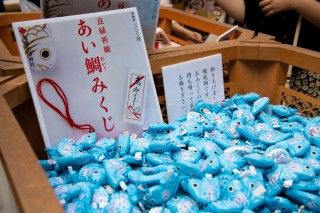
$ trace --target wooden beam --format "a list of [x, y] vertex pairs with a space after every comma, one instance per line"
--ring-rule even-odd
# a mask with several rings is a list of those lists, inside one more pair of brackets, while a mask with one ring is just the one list
[[21, 212], [64, 212], [58, 202], [45, 174], [38, 161], [29, 143], [14, 116], [4, 97], [0, 95], [0, 115], [1, 119], [0, 126], [0, 156], [2, 163], [3, 161], [5, 171], [18, 206]]

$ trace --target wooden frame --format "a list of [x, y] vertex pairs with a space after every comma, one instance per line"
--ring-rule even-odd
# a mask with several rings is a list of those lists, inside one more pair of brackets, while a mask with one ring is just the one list
[[9, 12], [7, 13], [0, 13], [0, 38], [6, 46], [10, 53], [14, 56], [19, 56], [19, 52], [18, 49], [13, 33], [12, 28], [11, 26], [13, 22], [17, 22], [22, 21], [40, 19], [42, 15], [38, 12], [30, 12], [26, 13], [18, 12]]
[[[25, 74], [23, 74], [3, 80], [0, 86], [0, 157], [3, 164], [6, 175], [18, 207], [21, 212], [63, 212], [48, 182], [46, 175], [39, 165], [37, 160], [44, 157], [44, 146], [30, 94], [27, 81]], [[186, 46], [155, 51], [149, 53], [150, 64], [154, 75], [161, 74], [161, 67], [193, 59], [218, 53], [223, 54], [223, 61], [230, 61], [230, 82], [225, 85], [231, 95], [237, 92], [243, 93], [254, 91], [271, 98], [272, 103], [281, 103], [281, 94], [288, 93], [287, 89], [283, 89], [288, 64], [312, 70], [320, 74], [320, 53], [286, 45], [275, 43], [269, 40], [251, 40], [247, 41], [239, 40], [233, 40], [224, 42]], [[307, 101], [316, 107], [320, 108], [320, 101], [301, 94], [291, 93], [299, 99]], [[0, 23], [7, 23], [2, 19], [0, 18]], [[158, 97], [163, 101], [165, 97]]]
[[24, 74], [24, 69], [22, 63], [21, 58], [17, 56], [12, 56], [10, 52], [7, 49], [5, 45], [0, 38], [0, 84], [2, 84], [11, 79], [20, 75]]
[[[185, 61], [218, 53], [223, 54], [223, 61], [231, 61], [231, 69], [229, 75], [230, 81], [236, 84], [237, 90], [240, 94], [252, 91], [260, 93], [261, 95], [270, 97], [272, 103], [279, 103], [278, 97], [279, 93], [279, 86], [285, 86], [286, 76], [288, 68], [288, 64], [320, 73], [320, 53], [305, 49], [288, 45], [276, 43], [268, 40], [262, 40], [258, 39], [245, 41], [238, 40], [207, 44], [199, 44], [191, 48], [185, 47], [179, 47], [174, 51], [163, 50], [149, 54], [149, 58], [154, 74], [161, 74], [161, 67]], [[314, 100], [319, 105], [319, 100]]]
[[[206, 32], [210, 34], [220, 35], [233, 27], [232, 25], [224, 23], [219, 22], [205, 17], [202, 17], [198, 15], [190, 14], [178, 9], [162, 6], [161, 6], [158, 25], [160, 27], [166, 32], [170, 40], [184, 46], [185, 45], [189, 45], [194, 43], [186, 41], [173, 35], [171, 32], [171, 25], [173, 20], [183, 25], [188, 26], [201, 31]], [[233, 34], [231, 38], [234, 39], [251, 39], [256, 37], [253, 31], [240, 27], [238, 27]], [[257, 37], [267, 39], [273, 39], [275, 37], [264, 34], [259, 34]]]

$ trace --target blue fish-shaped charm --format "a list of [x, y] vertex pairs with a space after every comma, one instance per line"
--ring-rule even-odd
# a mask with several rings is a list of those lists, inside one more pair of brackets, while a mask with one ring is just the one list
[[172, 157], [171, 159], [171, 155], [165, 154], [149, 153], [145, 156], [147, 162], [155, 166], [166, 164], [172, 164], [173, 162]]
[[312, 211], [316, 212], [320, 212], [320, 197], [314, 194], [308, 192], [304, 192], [299, 190], [287, 190], [285, 193], [287, 196], [293, 200], [298, 202], [304, 205]]
[[107, 159], [109, 160], [104, 160], [103, 163], [106, 173], [107, 181], [113, 188], [117, 188], [121, 182], [125, 182], [128, 172], [132, 170], [131, 169], [129, 165], [122, 161], [117, 159]]
[[201, 171], [199, 166], [198, 165], [191, 162], [185, 161], [181, 161], [179, 160], [174, 163], [176, 164], [174, 164], [178, 172], [186, 176], [193, 177], [199, 177], [199, 178], [203, 176], [203, 173]]
[[83, 149], [88, 149], [94, 146], [94, 145], [97, 141], [97, 134], [95, 132], [91, 132], [93, 133], [90, 133], [83, 135], [80, 139], [75, 142], [76, 145]]
[[316, 146], [310, 146], [310, 148], [306, 154], [305, 157], [308, 158], [312, 158], [318, 160], [320, 160], [320, 148]]
[[160, 185], [156, 185], [151, 187], [147, 189], [145, 194], [144, 199], [150, 206], [156, 206], [161, 205], [168, 201], [171, 198], [176, 195], [176, 194], [180, 181], [177, 173], [173, 172], [175, 173], [170, 173], [173, 175], [168, 175], [162, 182]]
[[81, 168], [79, 172], [79, 180], [83, 182], [90, 182], [97, 185], [103, 185], [107, 184], [107, 181], [106, 172], [102, 164], [101, 164], [91, 163], [93, 164], [88, 164]]
[[283, 117], [288, 117], [294, 115], [297, 111], [297, 109], [289, 107], [282, 105], [271, 105], [270, 107], [273, 113], [278, 116]]
[[309, 122], [306, 126], [305, 130], [305, 134], [308, 140], [314, 145], [318, 147], [320, 147], [320, 118], [317, 118]]
[[[125, 132], [121, 133], [118, 137], [117, 142], [118, 143], [117, 148], [117, 153], [119, 157], [123, 157], [124, 156], [129, 152], [130, 144], [130, 136], [129, 132]], [[134, 136], [131, 137], [136, 138], [135, 134]]]
[[219, 200], [220, 196], [220, 185], [219, 178], [209, 178], [205, 177], [200, 180], [201, 179], [189, 179], [188, 184], [188, 190], [192, 198], [196, 201], [202, 204], [207, 204], [211, 202]]
[[148, 140], [144, 138], [137, 138], [133, 140], [131, 140], [130, 153], [132, 155], [134, 155], [139, 152], [143, 154], [147, 153], [149, 148], [149, 140]]
[[270, 210], [273, 211], [280, 211], [285, 213], [289, 213], [294, 212], [298, 210], [297, 205], [295, 205], [290, 201], [286, 198], [277, 196], [278, 197], [271, 197], [273, 198], [268, 197], [266, 200], [266, 203]]
[[189, 146], [189, 150], [186, 150], [182, 149], [179, 151], [174, 153], [173, 155], [173, 159], [176, 161], [187, 161], [192, 163], [196, 163], [200, 160], [201, 156], [201, 152], [199, 152], [196, 148], [192, 149], [191, 150]]
[[195, 213], [199, 212], [199, 209], [195, 201], [189, 197], [187, 196], [176, 196], [172, 198], [167, 202], [167, 207], [169, 208], [171, 212], [180, 212], [191, 213]]
[[107, 212], [112, 212], [114, 213], [119, 212], [119, 208], [121, 208], [121, 212], [125, 212], [129, 213], [132, 212], [133, 208], [133, 206], [129, 199], [128, 195], [123, 192], [119, 192], [112, 195], [111, 196], [110, 201], [107, 208]]
[[268, 97], [262, 97], [264, 98], [260, 98], [253, 102], [251, 110], [254, 115], [255, 115], [262, 111], [269, 105], [270, 101]]
[[165, 178], [165, 177], [167, 174], [167, 172], [161, 172], [156, 174], [148, 175], [144, 175], [142, 172], [133, 170], [128, 172], [128, 179], [133, 183], [136, 185], [141, 185], [139, 184], [146, 185], [152, 185], [159, 184], [161, 179]]
[[110, 197], [108, 192], [107, 191], [104, 187], [100, 187], [96, 189], [95, 188], [93, 195], [91, 203], [91, 207], [95, 209], [100, 209], [98, 210], [106, 209], [107, 206], [109, 202]]

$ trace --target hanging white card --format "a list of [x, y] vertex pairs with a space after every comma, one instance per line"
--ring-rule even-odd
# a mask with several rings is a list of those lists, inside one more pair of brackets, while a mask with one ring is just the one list
[[42, 13], [43, 17], [47, 18], [58, 17], [88, 13], [99, 12], [103, 11], [135, 7], [137, 8], [146, 45], [147, 49], [153, 49], [154, 45], [155, 35], [159, 14], [160, 6], [160, 0], [41, 0], [41, 5]]
[[127, 94], [126, 98], [127, 96], [124, 112], [125, 112], [124, 116], [124, 120], [127, 122], [132, 123], [143, 125], [145, 113], [144, 101], [146, 90], [146, 76], [138, 71], [134, 70], [130, 70], [128, 77]]
[[[115, 137], [121, 132], [127, 130], [140, 134], [144, 128], [153, 123], [162, 122], [162, 117], [149, 63], [137, 12], [135, 8], [118, 10], [89, 14], [15, 23], [13, 25], [16, 38], [27, 76], [29, 85], [46, 146], [54, 146], [61, 137], [72, 137], [76, 138], [93, 129], [97, 132], [99, 137]], [[138, 122], [127, 122], [124, 117], [127, 100], [128, 79], [131, 74], [130, 70], [138, 70], [140, 75], [145, 76], [144, 83], [144, 102], [140, 111], [142, 120]]]
[[210, 56], [168, 66], [162, 68], [163, 79], [166, 101], [167, 110], [169, 121], [171, 123], [193, 109], [197, 101], [205, 101], [207, 102], [220, 101], [224, 99], [224, 86], [223, 81], [222, 60], [221, 53], [216, 55]]

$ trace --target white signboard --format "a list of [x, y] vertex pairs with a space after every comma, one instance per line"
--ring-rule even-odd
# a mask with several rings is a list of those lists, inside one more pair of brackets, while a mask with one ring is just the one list
[[197, 101], [201, 101], [211, 102], [224, 100], [224, 86], [223, 82], [222, 59], [221, 54], [211, 56], [197, 59], [173, 65], [167, 66], [162, 68], [164, 86], [167, 110], [169, 122], [172, 122], [191, 111], [194, 107]]
[[145, 40], [147, 49], [153, 49], [157, 24], [159, 15], [160, 5], [160, 0], [41, 0], [41, 5], [43, 17], [47, 18], [56, 17], [60, 17], [70, 15], [74, 15], [86, 13], [100, 12], [102, 11], [136, 7], [138, 11], [139, 17], [141, 21], [141, 25]]
[[115, 137], [121, 132], [127, 130], [140, 134], [145, 127], [153, 123], [162, 122], [162, 117], [154, 84], [136, 8], [127, 9], [66, 17], [14, 23], [14, 31], [21, 55], [44, 139], [47, 147], [54, 146], [61, 137], [79, 137], [88, 131], [95, 131], [99, 137]]

